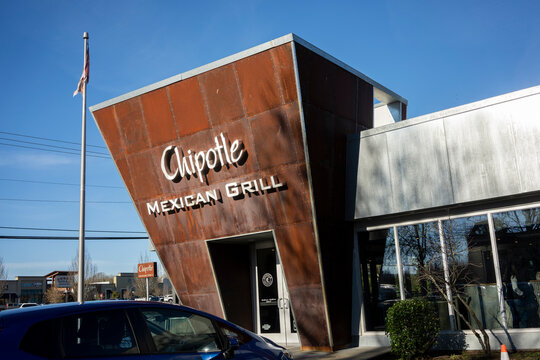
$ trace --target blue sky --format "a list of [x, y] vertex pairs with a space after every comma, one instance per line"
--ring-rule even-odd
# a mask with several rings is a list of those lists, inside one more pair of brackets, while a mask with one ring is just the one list
[[[40, 236], [77, 236], [77, 233], [13, 229], [9, 227], [61, 229], [79, 229], [78, 211], [80, 158], [76, 155], [25, 148], [19, 146], [40, 147], [36, 143], [74, 148], [78, 145], [42, 140], [35, 137], [78, 143], [81, 135], [81, 96], [71, 97], [82, 71], [84, 31], [90, 34], [91, 72], [87, 101], [90, 106], [292, 32], [303, 38], [409, 100], [408, 116], [413, 117], [540, 84], [540, 1], [459, 1], [447, 2], [425, 1], [199, 1], [24, 1], [3, 1], [0, 13], [0, 236], [27, 235]], [[110, 159], [88, 157], [86, 230], [144, 231], [116, 168]], [[0, 254], [11, 278], [20, 275], [43, 275], [54, 270], [68, 269], [77, 252], [77, 241], [0, 239]], [[141, 256], [156, 257], [148, 252], [148, 240], [127, 241], [87, 241], [87, 248], [99, 271], [109, 274], [133, 271]], [[107, 153], [96, 125], [88, 111], [87, 143], [89, 151]], [[86, 233], [90, 236], [108, 235], [101, 233]], [[48, 147], [59, 152], [68, 150]]]

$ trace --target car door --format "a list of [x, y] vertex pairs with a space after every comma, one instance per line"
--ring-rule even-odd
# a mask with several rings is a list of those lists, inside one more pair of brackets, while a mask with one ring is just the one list
[[119, 309], [114, 310], [102, 311], [96, 311], [64, 317], [62, 320], [61, 333], [61, 337], [62, 351], [65, 359], [114, 359], [123, 358], [127, 360], [135, 360], [142, 359], [139, 346], [130, 323], [124, 310]]
[[163, 359], [204, 360], [224, 358], [222, 353], [223, 341], [220, 335], [216, 329], [211, 319], [188, 311], [183, 309], [177, 309], [166, 307], [140, 307], [140, 314], [142, 315], [139, 320], [144, 321], [145, 327], [148, 330], [145, 337], [148, 344], [148, 352], [145, 359]]

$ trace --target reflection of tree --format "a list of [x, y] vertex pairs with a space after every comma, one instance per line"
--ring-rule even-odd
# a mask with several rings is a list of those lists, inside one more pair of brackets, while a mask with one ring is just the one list
[[426, 223], [402, 227], [399, 228], [399, 242], [404, 266], [413, 267], [413, 271], [418, 275], [418, 289], [412, 292], [425, 296], [429, 291], [425, 276], [419, 276], [429, 263], [432, 266], [437, 264], [436, 259], [440, 259], [440, 243], [438, 237], [438, 233], [432, 223]]
[[517, 233], [537, 231], [540, 230], [540, 208], [529, 209], [512, 211], [497, 214], [497, 218], [500, 223], [495, 227], [503, 229], [508, 233]]
[[[490, 351], [489, 338], [482, 322], [478, 318], [468, 301], [468, 295], [465, 291], [466, 285], [476, 284], [477, 269], [478, 265], [469, 262], [470, 251], [478, 245], [486, 234], [487, 228], [482, 222], [477, 222], [477, 218], [461, 218], [463, 219], [445, 221], [443, 225], [444, 243], [445, 249], [442, 248], [438, 230], [434, 231], [432, 226], [430, 235], [424, 234], [426, 242], [408, 242], [411, 246], [417, 244], [421, 247], [420, 251], [416, 251], [417, 254], [429, 254], [421, 259], [418, 263], [419, 271], [419, 278], [423, 280], [423, 284], [430, 284], [454, 310], [455, 312], [477, 338], [485, 354], [489, 355]], [[472, 319], [467, 318], [459, 308], [458, 303], [465, 308]], [[446, 254], [448, 272], [444, 273], [443, 258], [445, 252]], [[452, 293], [453, 298], [448, 296], [448, 290]], [[419, 231], [414, 234], [422, 235]], [[476, 323], [474, 327], [471, 322]], [[457, 299], [457, 303], [452, 300]]]

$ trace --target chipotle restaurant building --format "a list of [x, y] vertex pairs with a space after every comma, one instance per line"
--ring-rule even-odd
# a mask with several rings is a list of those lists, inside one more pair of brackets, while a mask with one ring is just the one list
[[[419, 252], [407, 238], [431, 241], [444, 235], [444, 225], [454, 221], [464, 264], [476, 269], [474, 281], [466, 284], [472, 310], [485, 315], [486, 300], [494, 300], [485, 326], [500, 331], [514, 327], [529, 328], [511, 339], [521, 348], [540, 333], [531, 307], [525, 320], [519, 314], [517, 302], [508, 295], [514, 283], [535, 295], [539, 240], [533, 231], [540, 222], [535, 217], [540, 183], [539, 147], [534, 140], [540, 133], [538, 113], [540, 92], [537, 88], [406, 121], [407, 100], [296, 36], [291, 34], [94, 106], [90, 109], [167, 273], [182, 303], [223, 317], [257, 333], [287, 345], [300, 344], [303, 349], [333, 350], [348, 346], [387, 345], [382, 319], [387, 308], [401, 297], [426, 296], [434, 301], [448, 338], [465, 329], [465, 343], [476, 344], [465, 324], [418, 278]], [[510, 274], [512, 252], [531, 265], [521, 274]], [[432, 251], [422, 261], [434, 260], [442, 252]], [[514, 141], [520, 135], [527, 136], [526, 145]], [[520, 164], [522, 154], [529, 162]]]

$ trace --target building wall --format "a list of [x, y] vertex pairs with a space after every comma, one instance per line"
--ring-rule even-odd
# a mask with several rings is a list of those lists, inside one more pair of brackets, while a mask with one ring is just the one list
[[540, 135], [540, 87], [536, 87], [479, 102], [363, 132], [359, 138], [355, 210], [354, 219], [393, 215], [407, 212], [517, 196], [540, 191], [540, 144], [537, 140]]
[[352, 266], [353, 232], [352, 223], [345, 222], [346, 158], [347, 136], [373, 127], [373, 86], [319, 55], [300, 45], [296, 44], [303, 114], [305, 120], [306, 136], [315, 212], [317, 221], [318, 238], [320, 245], [326, 292], [326, 299], [331, 321], [331, 327], [335, 348], [343, 347], [351, 344], [351, 300]]
[[[373, 126], [373, 87], [364, 76], [301, 41], [289, 41], [282, 44], [279, 40], [267, 49], [240, 56], [177, 77], [178, 81], [169, 81], [134, 93], [91, 110], [159, 255], [182, 302], [248, 325], [251, 318], [237, 315], [238, 304], [229, 307], [229, 314], [222, 308], [231, 302], [230, 288], [219, 291], [217, 283], [231, 276], [223, 273], [214, 276], [215, 267], [224, 268], [221, 259], [212, 261], [206, 241], [272, 230], [283, 268], [294, 314], [303, 348], [328, 350], [351, 344], [351, 277], [352, 225], [345, 222], [346, 155], [347, 135]], [[247, 156], [236, 164], [217, 169], [198, 175], [170, 181], [166, 179], [160, 166], [163, 150], [169, 146], [181, 148], [184, 156], [209, 149], [222, 133], [230, 143], [240, 140]], [[156, 213], [161, 201], [183, 198], [217, 189], [221, 191], [219, 198], [196, 206]], [[229, 184], [258, 180], [282, 184], [276, 189], [229, 198], [226, 190]], [[395, 98], [378, 89], [378, 95]]]
[[[286, 44], [217, 68], [190, 78], [96, 111], [93, 114], [163, 263], [183, 303], [224, 316], [205, 240], [273, 229], [286, 276], [294, 311], [303, 345], [320, 348], [329, 348], [330, 342], [325, 305], [312, 217], [304, 153], [291, 45]], [[224, 133], [229, 140], [241, 139], [248, 156], [244, 163], [208, 173], [202, 183], [198, 178], [184, 179], [176, 183], [166, 180], [160, 169], [162, 151], [168, 144], [198, 151], [212, 147], [214, 137]], [[148, 215], [147, 202], [160, 201], [217, 188], [222, 190], [222, 199], [216, 203], [158, 215]], [[228, 198], [223, 190], [226, 184], [262, 178], [269, 182], [271, 176], [287, 185], [277, 191], [235, 199]]]

